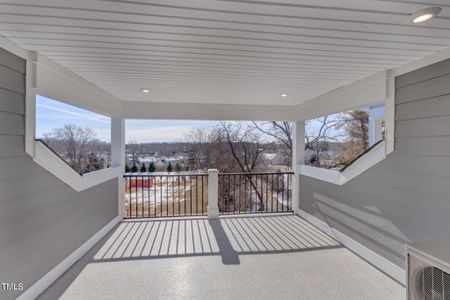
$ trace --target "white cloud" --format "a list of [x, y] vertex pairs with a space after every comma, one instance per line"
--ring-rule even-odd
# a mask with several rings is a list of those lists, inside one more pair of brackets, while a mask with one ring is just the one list
[[93, 113], [88, 112], [84, 113], [81, 113], [65, 109], [55, 107], [41, 103], [37, 103], [36, 105], [43, 108], [59, 112], [66, 114], [68, 114], [81, 119], [86, 120], [96, 121], [104, 123], [109, 123], [109, 119], [108, 117]]

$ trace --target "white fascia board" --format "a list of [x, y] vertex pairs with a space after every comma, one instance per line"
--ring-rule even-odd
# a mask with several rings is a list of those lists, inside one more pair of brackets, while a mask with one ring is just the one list
[[214, 104], [186, 103], [139, 102], [130, 102], [124, 101], [122, 107], [123, 119], [176, 119], [199, 120], [222, 120], [271, 121], [275, 120], [282, 121], [293, 121], [297, 119], [296, 106], [272, 105]]
[[81, 175], [76, 172], [54, 153], [40, 142], [35, 142], [35, 156], [34, 161], [65, 183], [75, 190], [79, 192], [107, 181], [120, 176], [123, 174], [123, 167], [113, 167]]
[[390, 70], [384, 71], [374, 75], [352, 83], [317, 97], [297, 106], [297, 119], [306, 120], [322, 116], [340, 112], [364, 106], [381, 103], [385, 101], [387, 94], [387, 80], [390, 76]]
[[60, 101], [82, 108], [109, 116], [121, 117], [121, 105], [122, 101], [69, 70], [40, 54], [37, 54], [37, 68], [35, 82], [36, 80], [36, 94]]
[[393, 69], [392, 74], [395, 77], [414, 71], [425, 67], [439, 62], [450, 58], [450, 47], [447, 48], [442, 50], [434, 53], [430, 55], [413, 61], [406, 64]]
[[363, 156], [357, 160], [351, 165], [342, 172], [335, 170], [321, 168], [299, 164], [297, 167], [297, 172], [301, 175], [342, 186], [367, 170], [380, 162], [386, 158], [385, 148], [387, 148], [384, 141], [377, 145], [371, 150]]

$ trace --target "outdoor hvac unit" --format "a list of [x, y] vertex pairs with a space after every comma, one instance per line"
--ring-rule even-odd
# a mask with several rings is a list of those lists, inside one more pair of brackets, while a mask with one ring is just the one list
[[422, 243], [412, 243], [406, 245], [407, 290], [407, 300], [450, 300], [450, 246], [435, 242], [424, 242]]

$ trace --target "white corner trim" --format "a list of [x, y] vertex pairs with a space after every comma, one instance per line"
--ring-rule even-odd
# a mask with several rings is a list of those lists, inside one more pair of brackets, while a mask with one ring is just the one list
[[301, 175], [311, 177], [323, 181], [331, 183], [338, 185], [343, 185], [361, 174], [368, 169], [372, 167], [386, 158], [386, 147], [384, 141], [377, 145], [367, 153], [361, 157], [346, 169], [342, 172], [335, 170], [326, 169], [310, 166], [299, 164], [297, 167], [297, 172]]
[[123, 170], [122, 167], [113, 167], [81, 175], [77, 173], [60, 158], [40, 142], [35, 142], [35, 156], [34, 161], [74, 189], [78, 192], [89, 188], [110, 180], [123, 174]]
[[316, 217], [298, 208], [297, 214], [304, 219], [320, 229], [335, 239], [347, 248], [373, 265], [400, 283], [404, 285], [406, 284], [405, 270], [386, 259], [353, 239], [337, 230]]
[[117, 224], [121, 221], [118, 216], [117, 216], [108, 223], [67, 257], [37, 281], [20, 295], [15, 299], [22, 300], [35, 299], [44, 291], [54, 282], [75, 263], [81, 258]]
[[385, 116], [385, 144], [386, 148], [385, 152], [387, 156], [394, 151], [395, 145], [395, 112], [396, 108], [395, 99], [395, 78], [396, 77], [392, 76], [393, 70], [387, 71], [386, 84]]
[[30, 157], [35, 158], [35, 148], [36, 106], [36, 76], [37, 68], [36, 64], [37, 60], [37, 52], [30, 52], [28, 61], [26, 60], [26, 75], [25, 111], [25, 151]]

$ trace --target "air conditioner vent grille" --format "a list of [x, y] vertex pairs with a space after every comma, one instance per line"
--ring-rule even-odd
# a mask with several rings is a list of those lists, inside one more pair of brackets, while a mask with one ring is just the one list
[[427, 266], [423, 264], [422, 266], [417, 268], [414, 273], [412, 277], [411, 287], [413, 287], [414, 292], [415, 300], [450, 300], [450, 274], [447, 273], [435, 267], [431, 266]]

